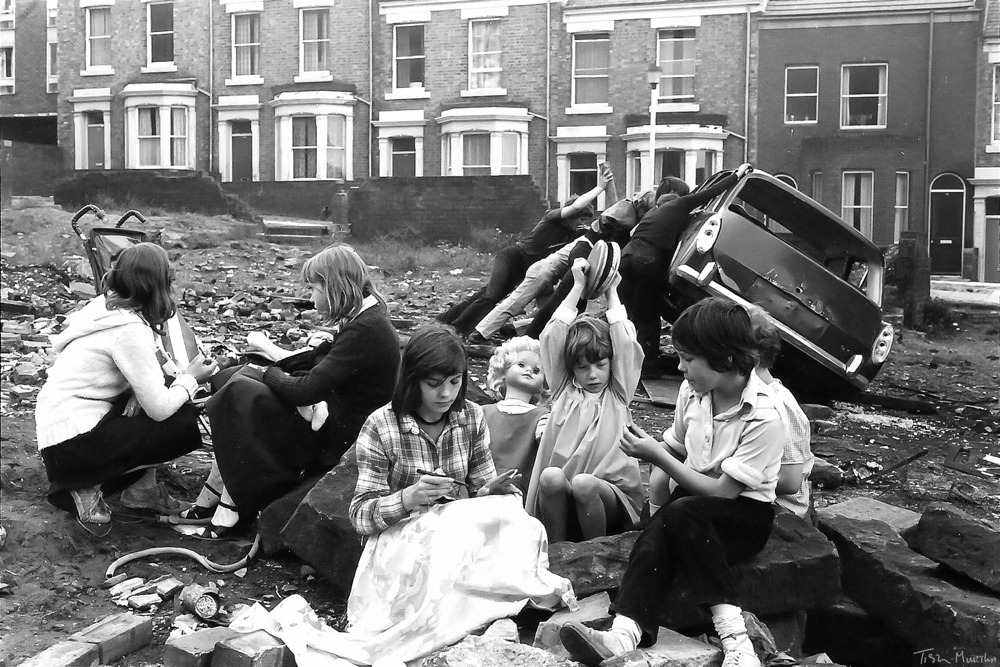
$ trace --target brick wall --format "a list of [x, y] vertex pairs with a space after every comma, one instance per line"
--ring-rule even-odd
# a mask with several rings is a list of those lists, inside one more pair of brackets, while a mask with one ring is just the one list
[[0, 96], [0, 112], [3, 116], [17, 114], [50, 114], [56, 112], [56, 95], [47, 93], [46, 67], [47, 51], [46, 4], [44, 0], [23, 0], [15, 4], [14, 59], [15, 92], [11, 95]]
[[202, 172], [179, 172], [148, 170], [73, 171], [76, 176], [58, 184], [53, 193], [55, 203], [69, 209], [76, 208], [108, 198], [136, 208], [142, 213], [146, 207], [157, 207], [172, 211], [189, 211], [213, 215], [225, 214], [228, 210], [226, 198], [217, 181]]
[[338, 224], [347, 224], [347, 195], [354, 185], [320, 181], [308, 182], [266, 182], [222, 183], [223, 191], [237, 196], [252, 207], [257, 213], [317, 220], [325, 219]]
[[368, 181], [349, 193], [349, 217], [352, 234], [361, 239], [371, 239], [379, 236], [396, 235], [402, 238], [418, 237], [428, 241], [468, 242], [474, 229], [485, 230], [499, 229], [509, 233], [516, 233], [536, 223], [545, 212], [540, 191], [528, 176], [502, 176], [498, 177], [454, 177], [386, 178]]
[[61, 150], [56, 146], [14, 141], [5, 143], [5, 153], [10, 157], [3, 162], [3, 175], [4, 187], [14, 195], [48, 196], [52, 194], [54, 184], [64, 176]]
[[[994, 69], [998, 65], [989, 62], [989, 56], [982, 47], [985, 40], [981, 38], [975, 42], [977, 54], [976, 106], [975, 135], [975, 158], [977, 167], [996, 167], [1000, 161], [1000, 156], [996, 153], [987, 153], [985, 149], [992, 141], [992, 128]], [[993, 0], [986, 0], [985, 19], [983, 23], [982, 37], [991, 38], [995, 43], [1000, 37], [1000, 7]]]

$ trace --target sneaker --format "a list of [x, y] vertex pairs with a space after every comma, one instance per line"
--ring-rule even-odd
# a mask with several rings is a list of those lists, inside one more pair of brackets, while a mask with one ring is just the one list
[[99, 486], [69, 490], [74, 503], [78, 517], [82, 523], [107, 524], [111, 522], [111, 511], [104, 499]]
[[577, 621], [572, 621], [562, 626], [559, 635], [562, 643], [572, 659], [577, 661], [588, 667], [597, 667], [605, 660], [624, 653], [634, 649], [634, 645], [628, 645], [621, 633], [610, 631], [598, 631], [588, 627]]
[[125, 489], [121, 495], [120, 504], [125, 508], [150, 510], [157, 514], [162, 515], [175, 514], [188, 506], [169, 495], [165, 488], [158, 484], [152, 487], [137, 489], [133, 486]]
[[725, 652], [722, 667], [761, 667], [762, 664], [756, 654], [751, 641], [747, 633], [743, 632], [736, 635], [732, 635], [722, 638], [723, 647]]
[[515, 337], [519, 335], [517, 330], [515, 326], [509, 322], [501, 327], [498, 333], [501, 337], [508, 340]]
[[482, 346], [491, 345], [491, 342], [483, 336], [479, 332], [474, 330], [472, 333], [470, 333], [466, 339], [466, 344], [474, 346]]

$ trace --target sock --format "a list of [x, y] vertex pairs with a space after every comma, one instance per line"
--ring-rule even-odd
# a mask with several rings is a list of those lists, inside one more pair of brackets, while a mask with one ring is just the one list
[[613, 620], [611, 631], [622, 636], [624, 646], [626, 651], [634, 650], [637, 646], [642, 636], [642, 632], [640, 627], [637, 622], [628, 617], [620, 615], [616, 615]]
[[649, 506], [650, 517], [651, 519], [662, 506], [663, 505], [655, 504], [650, 501]]
[[718, 634], [723, 643], [725, 652], [737, 651], [747, 653], [754, 653], [753, 647], [748, 636], [741, 608], [737, 606], [728, 604], [711, 605], [711, 610], [713, 617], [713, 623]]
[[216, 509], [212, 519], [212, 524], [217, 526], [228, 527], [235, 526], [239, 520], [239, 513], [222, 505], [235, 506], [227, 490], [223, 490], [221, 502]]
[[195, 502], [196, 506], [208, 508], [215, 507], [218, 503], [220, 499], [219, 495], [208, 488], [219, 490], [225, 492], [221, 474], [216, 463], [213, 462], [210, 474], [199, 494]]

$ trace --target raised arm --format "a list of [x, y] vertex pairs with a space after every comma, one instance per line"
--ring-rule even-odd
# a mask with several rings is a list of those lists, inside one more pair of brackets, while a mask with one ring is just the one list
[[577, 215], [585, 208], [594, 202], [598, 196], [608, 185], [613, 179], [610, 170], [599, 170], [597, 186], [590, 191], [579, 196], [569, 205], [562, 208], [560, 212], [561, 217], [565, 219]]

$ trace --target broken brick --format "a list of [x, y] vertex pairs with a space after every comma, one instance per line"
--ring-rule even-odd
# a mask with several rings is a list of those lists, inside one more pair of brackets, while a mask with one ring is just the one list
[[151, 642], [153, 634], [152, 619], [138, 616], [130, 613], [125, 613], [108, 617], [72, 635], [71, 640], [96, 644], [99, 650], [101, 663], [110, 663], [141, 648]]
[[169, 638], [166, 643], [162, 660], [164, 667], [209, 667], [213, 653], [218, 643], [230, 639], [240, 633], [227, 627], [220, 626], [204, 629], [185, 636]]
[[257, 630], [249, 633], [239, 635], [218, 643], [212, 657], [211, 662], [211, 667], [293, 667], [295, 663], [293, 655], [281, 640], [262, 630]]
[[94, 644], [75, 641], [64, 641], [56, 644], [36, 655], [21, 663], [18, 667], [90, 667], [99, 663], [99, 648]]

